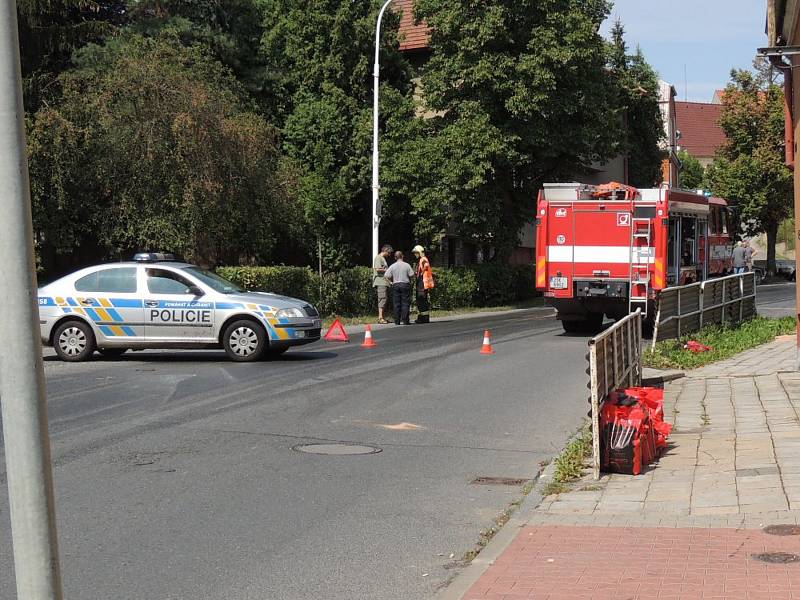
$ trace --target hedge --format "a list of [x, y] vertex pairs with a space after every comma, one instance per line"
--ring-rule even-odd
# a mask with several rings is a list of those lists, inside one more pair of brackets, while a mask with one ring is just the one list
[[[279, 266], [241, 266], [237, 267], [221, 267], [216, 270], [221, 276], [249, 290], [265, 291], [304, 299], [316, 305], [323, 315], [357, 316], [373, 314], [377, 311], [377, 300], [371, 284], [373, 271], [367, 267], [359, 267], [323, 274], [322, 278], [310, 268]], [[483, 307], [509, 305], [535, 297], [533, 266], [515, 266], [486, 264], [467, 267], [434, 269], [436, 287], [432, 295], [433, 308], [446, 310], [467, 307]]]

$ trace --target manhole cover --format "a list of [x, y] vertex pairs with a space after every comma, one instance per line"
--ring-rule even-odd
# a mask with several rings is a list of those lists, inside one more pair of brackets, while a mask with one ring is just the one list
[[778, 525], [772, 525], [768, 526], [763, 529], [764, 532], [771, 535], [784, 536], [800, 535], [800, 526], [796, 525], [788, 524], [780, 524]]
[[353, 444], [343, 444], [333, 443], [321, 444], [303, 444], [292, 447], [292, 449], [299, 452], [323, 455], [361, 455], [379, 453], [383, 449], [377, 447], [365, 445]]
[[782, 552], [768, 552], [766, 553], [755, 554], [751, 556], [757, 560], [769, 563], [781, 564], [794, 563], [800, 561], [800, 556], [794, 554]]
[[482, 476], [474, 479], [470, 484], [487, 485], [495, 485], [518, 486], [522, 485], [528, 482], [528, 479], [515, 478], [499, 477]]

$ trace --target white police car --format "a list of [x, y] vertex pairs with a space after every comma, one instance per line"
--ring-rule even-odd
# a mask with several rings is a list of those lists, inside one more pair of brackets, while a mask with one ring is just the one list
[[175, 261], [170, 254], [143, 253], [136, 255], [133, 262], [116, 263], [82, 269], [39, 289], [38, 298], [42, 341], [66, 361], [87, 360], [95, 350], [106, 356], [117, 356], [129, 349], [160, 348], [223, 348], [231, 359], [237, 361], [255, 361], [266, 353], [279, 354], [291, 347], [310, 343], [320, 339], [321, 323], [317, 309], [302, 300], [261, 292], [247, 292], [216, 274], [194, 265]]

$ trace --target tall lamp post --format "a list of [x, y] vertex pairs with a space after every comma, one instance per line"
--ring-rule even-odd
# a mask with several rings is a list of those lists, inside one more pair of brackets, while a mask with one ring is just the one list
[[381, 216], [381, 211], [379, 194], [380, 190], [379, 175], [379, 96], [380, 44], [382, 18], [389, 5], [393, 0], [386, 0], [381, 9], [378, 16], [376, 28], [375, 56], [373, 76], [374, 84], [373, 121], [373, 153], [372, 176], [372, 250], [371, 259], [378, 255], [379, 246], [379, 227]]

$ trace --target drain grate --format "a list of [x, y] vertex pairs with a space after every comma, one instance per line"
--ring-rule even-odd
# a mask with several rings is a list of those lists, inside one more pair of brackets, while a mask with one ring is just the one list
[[769, 552], [765, 553], [753, 554], [752, 557], [757, 560], [763, 562], [775, 564], [782, 564], [795, 563], [800, 561], [800, 556], [794, 554], [782, 552]]
[[520, 486], [529, 482], [529, 479], [515, 478], [482, 476], [476, 478], [469, 483], [479, 485], [493, 485], [516, 486]]
[[791, 524], [780, 524], [776, 525], [771, 525], [764, 528], [763, 530], [766, 534], [781, 536], [787, 536], [800, 535], [800, 526]]
[[366, 445], [338, 443], [320, 443], [316, 444], [301, 444], [292, 447], [292, 450], [303, 453], [322, 455], [338, 455], [342, 456], [349, 455], [364, 455], [382, 452], [382, 448]]

